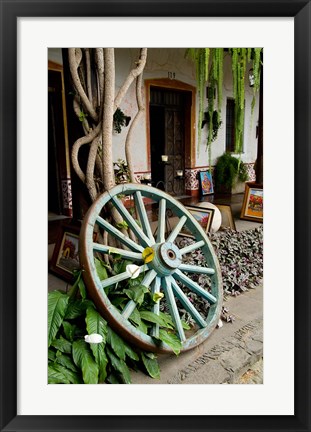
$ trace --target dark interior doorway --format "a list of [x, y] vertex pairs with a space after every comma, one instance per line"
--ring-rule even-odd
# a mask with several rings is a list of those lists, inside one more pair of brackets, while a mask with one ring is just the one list
[[[155, 186], [173, 195], [180, 196], [185, 195], [185, 183], [184, 179], [185, 167], [185, 137], [188, 135], [186, 129], [188, 122], [185, 115], [190, 112], [189, 107], [191, 104], [191, 92], [179, 90], [156, 87], [150, 87], [150, 133], [151, 155], [151, 171], [153, 183]], [[168, 155], [168, 163], [164, 164], [161, 160], [161, 155]], [[183, 176], [177, 176], [177, 171], [182, 171]]]
[[65, 190], [70, 179], [70, 173], [67, 147], [68, 143], [66, 142], [67, 132], [65, 121], [66, 116], [63, 98], [63, 94], [64, 90], [63, 86], [62, 73], [60, 70], [55, 70], [49, 69], [48, 72], [48, 208], [49, 214], [71, 216], [73, 211], [69, 208], [65, 199]]

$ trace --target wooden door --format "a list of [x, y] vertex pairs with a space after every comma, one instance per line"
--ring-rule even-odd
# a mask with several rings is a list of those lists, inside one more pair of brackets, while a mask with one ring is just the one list
[[[182, 170], [184, 174], [185, 164], [185, 119], [186, 105], [189, 100], [187, 92], [153, 87], [150, 93], [150, 132], [151, 154], [151, 168], [153, 184], [157, 187], [173, 195], [180, 196], [185, 194], [185, 185], [184, 178], [177, 178], [177, 170]], [[161, 155], [168, 155], [168, 164], [161, 164]]]
[[182, 170], [184, 173], [184, 119], [183, 110], [181, 107], [171, 108], [167, 107], [165, 110], [165, 152], [168, 156], [169, 164], [165, 166], [164, 177], [167, 192], [173, 195], [183, 195], [185, 190], [183, 178], [177, 177], [177, 170]]

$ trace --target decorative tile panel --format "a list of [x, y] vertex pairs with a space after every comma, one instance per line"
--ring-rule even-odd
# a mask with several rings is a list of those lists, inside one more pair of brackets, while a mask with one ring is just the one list
[[72, 210], [72, 192], [71, 179], [66, 179], [61, 181], [62, 187], [62, 191], [63, 207], [64, 209], [68, 209]]

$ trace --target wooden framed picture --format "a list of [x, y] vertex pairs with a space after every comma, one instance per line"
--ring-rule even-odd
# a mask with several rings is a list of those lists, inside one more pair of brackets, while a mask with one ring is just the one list
[[221, 222], [221, 228], [225, 228], [228, 227], [234, 230], [236, 230], [236, 227], [234, 219], [232, 212], [231, 206], [228, 204], [216, 204], [216, 207], [220, 210], [221, 214], [222, 221]]
[[[210, 208], [206, 208], [191, 206], [185, 206], [185, 207], [199, 223], [205, 231], [206, 233], [210, 232], [214, 214], [214, 209]], [[182, 236], [186, 236], [193, 237], [191, 232], [188, 228], [184, 226], [180, 234]]]
[[199, 174], [199, 183], [201, 195], [206, 195], [213, 194], [214, 192], [214, 190], [212, 176], [210, 172], [211, 171], [200, 171]]
[[79, 254], [79, 237], [80, 227], [75, 225], [65, 224], [61, 227], [59, 236], [55, 245], [50, 267], [50, 271], [61, 277], [63, 279], [71, 283], [73, 279], [73, 271], [80, 269]]
[[263, 222], [263, 185], [253, 182], [247, 182], [245, 185], [245, 190], [242, 208], [241, 213], [241, 219], [244, 219], [257, 222]]

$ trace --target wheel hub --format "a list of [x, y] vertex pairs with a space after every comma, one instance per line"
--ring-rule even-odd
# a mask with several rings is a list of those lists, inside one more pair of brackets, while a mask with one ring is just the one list
[[163, 276], [169, 275], [173, 273], [180, 265], [182, 261], [182, 257], [179, 248], [175, 244], [168, 242], [164, 242], [166, 243], [158, 244], [154, 245], [155, 256], [151, 264], [152, 268], [159, 274]]

